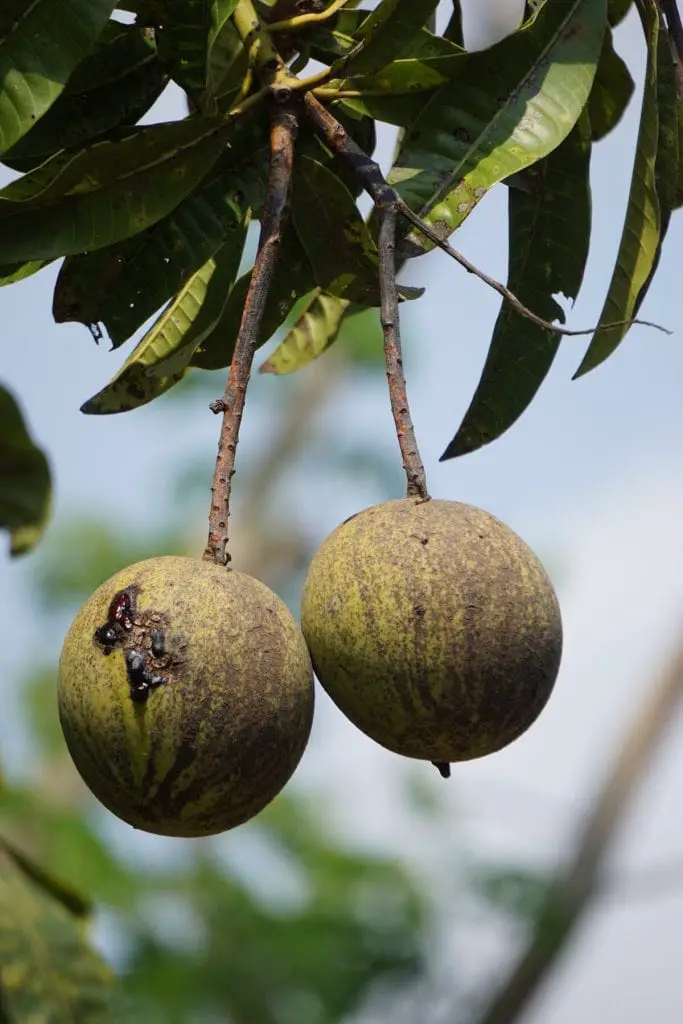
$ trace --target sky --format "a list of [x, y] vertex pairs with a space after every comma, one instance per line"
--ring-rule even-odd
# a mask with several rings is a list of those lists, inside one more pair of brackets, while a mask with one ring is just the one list
[[[477, 857], [518, 859], [520, 864], [549, 867], [561, 861], [574, 823], [589, 800], [622, 734], [682, 630], [683, 608], [683, 475], [680, 470], [683, 429], [681, 325], [677, 303], [683, 250], [683, 217], [673, 218], [659, 270], [640, 315], [672, 329], [672, 336], [635, 326], [612, 359], [579, 381], [571, 381], [589, 339], [567, 338], [541, 391], [521, 420], [496, 443], [464, 458], [439, 464], [439, 456], [459, 423], [478, 380], [499, 305], [498, 297], [438, 252], [420, 260], [404, 275], [407, 282], [428, 287], [424, 299], [402, 306], [411, 406], [433, 495], [482, 506], [515, 528], [546, 562], [558, 588], [565, 629], [565, 652], [556, 691], [544, 713], [524, 737], [495, 756], [458, 767], [450, 784], [429, 781], [452, 814], [452, 856], [463, 845]], [[55, 273], [51, 269], [0, 292], [0, 320], [4, 329], [1, 376], [22, 398], [35, 438], [48, 448], [56, 473], [55, 518], [80, 509], [121, 509], [122, 518], [139, 524], [153, 506], [153, 468], [161, 462], [215, 447], [217, 423], [201, 406], [189, 430], [185, 416], [180, 430], [153, 405], [120, 417], [82, 417], [78, 406], [110, 377], [123, 357], [94, 345], [85, 327], [53, 324], [49, 308]], [[683, 944], [683, 817], [680, 812], [683, 724], [678, 716], [628, 819], [610, 868], [615, 892], [599, 902], [528, 1017], [529, 1024], [570, 1024], [618, 1019], [624, 1024], [679, 1021], [683, 1013], [679, 955]], [[430, 848], [434, 837], [427, 827], [422, 835], [402, 816], [398, 760], [359, 735], [322, 697], [312, 745], [300, 770], [304, 785], [324, 791], [338, 828], [365, 844], [402, 849], [433, 883], [445, 877]], [[644, 55], [638, 20], [632, 14], [616, 33], [616, 45], [637, 78], [638, 92], [622, 125], [598, 147], [593, 164], [594, 234], [584, 287], [569, 317], [569, 327], [588, 327], [598, 320], [620, 237], [636, 134]], [[0, 666], [6, 686], [34, 643], [32, 610], [23, 599], [29, 559], [0, 568]], [[481, 268], [503, 280], [506, 272], [505, 189], [491, 191], [457, 234], [455, 244]], [[461, 926], [444, 952], [474, 978], [499, 969], [511, 952], [505, 937], [492, 928], [471, 942]], [[483, 45], [504, 32], [518, 3], [472, 0], [464, 5], [469, 45]], [[390, 449], [395, 442], [386, 404], [363, 399], [346, 418], [347, 429]], [[310, 481], [320, 537], [357, 508], [354, 491], [321, 496]], [[649, 876], [666, 865], [669, 884], [639, 894], [637, 879]], [[253, 384], [267, 400], [281, 382], [261, 377]], [[136, 836], [139, 846], [157, 855], [166, 840]], [[125, 472], [104, 456], [110, 451], [125, 452]], [[257, 438], [246, 417], [244, 451]], [[390, 152], [389, 138], [383, 135], [381, 154]]]

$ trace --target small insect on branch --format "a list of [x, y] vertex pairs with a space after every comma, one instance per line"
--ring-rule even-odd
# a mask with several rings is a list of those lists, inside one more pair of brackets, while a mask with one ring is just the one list
[[225, 566], [229, 563], [228, 540], [229, 501], [239, 433], [249, 379], [269, 291], [277, 263], [282, 236], [289, 209], [291, 179], [294, 156], [294, 144], [298, 127], [296, 115], [289, 104], [279, 104], [274, 99], [271, 110], [270, 165], [267, 192], [257, 253], [245, 302], [224, 396], [212, 405], [213, 412], [223, 412], [223, 417], [213, 480], [208, 539], [203, 558]]

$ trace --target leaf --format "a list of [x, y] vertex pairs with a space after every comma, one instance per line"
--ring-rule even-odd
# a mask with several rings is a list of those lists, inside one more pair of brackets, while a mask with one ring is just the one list
[[[456, 51], [451, 54], [441, 56], [401, 59], [393, 61], [374, 74], [346, 79], [339, 83], [340, 90], [346, 90], [360, 94], [352, 99], [353, 106], [357, 109], [367, 109], [363, 101], [369, 96], [403, 96], [418, 92], [433, 91], [448, 81], [465, 56], [464, 52]], [[405, 111], [400, 112], [402, 123], [408, 123]], [[378, 113], [377, 108], [373, 108], [376, 117]]]
[[587, 109], [590, 117], [593, 140], [597, 142], [614, 129], [621, 119], [631, 99], [634, 89], [634, 83], [628, 68], [623, 60], [614, 50], [612, 32], [608, 29], [605, 36], [596, 74], [588, 101]]
[[85, 897], [70, 884], [56, 877], [11, 843], [4, 837], [0, 837], [0, 856], [4, 853], [13, 860], [16, 865], [32, 883], [40, 887], [47, 895], [57, 900], [72, 914], [77, 917], [88, 917], [92, 910], [92, 902]]
[[452, 0], [452, 5], [453, 9], [448, 23], [444, 32], [444, 37], [461, 47], [464, 47], [462, 13], [460, 0]]
[[171, 70], [172, 78], [188, 92], [198, 110], [205, 110], [205, 105], [208, 69], [215, 58], [214, 52], [221, 30], [237, 5], [237, 0], [159, 0], [155, 12], [160, 51]]
[[361, 216], [350, 192], [334, 173], [317, 161], [302, 155], [295, 166], [292, 191], [292, 219], [315, 276], [315, 283], [330, 294], [372, 305], [379, 305], [377, 251], [367, 226]]
[[673, 210], [679, 205], [679, 180], [683, 156], [679, 131], [681, 115], [681, 107], [678, 97], [675, 65], [672, 60], [671, 41], [662, 23], [658, 42], [657, 61], [657, 88], [658, 134], [657, 152], [655, 158], [655, 186], [660, 214], [660, 231], [654, 259], [648, 276], [640, 290], [632, 314], [637, 316], [659, 265], [663, 244], [667, 234]]
[[247, 72], [246, 52], [232, 23], [230, 18], [237, 5], [237, 0], [210, 0], [210, 24], [207, 42], [205, 69], [204, 98], [205, 111], [212, 112], [215, 107], [215, 97], [224, 86], [227, 73], [233, 65], [238, 55], [243, 55], [243, 60], [239, 62], [243, 73]]
[[620, 23], [632, 7], [633, 0], [608, 0], [608, 17], [610, 26], [615, 26]]
[[56, 282], [52, 313], [57, 322], [77, 321], [88, 325], [103, 323], [114, 347], [120, 346], [172, 296], [178, 292], [192, 275], [216, 252], [229, 231], [240, 221], [250, 200], [258, 206], [259, 190], [265, 186], [266, 163], [236, 162], [233, 167], [223, 161], [213, 174], [165, 218], [137, 236], [108, 248], [66, 259]]
[[[608, 323], [632, 319], [640, 291], [648, 280], [655, 262], [661, 231], [661, 217], [655, 177], [655, 163], [659, 147], [659, 124], [657, 106], [659, 44], [660, 40], [660, 22], [658, 10], [652, 0], [644, 0], [638, 7], [647, 42], [647, 62], [637, 146], [625, 221], [615, 267], [598, 323]], [[573, 379], [581, 377], [599, 365], [615, 351], [628, 331], [628, 325], [595, 332], [584, 357]]]
[[43, 116], [60, 94], [73, 71], [94, 45], [116, 5], [114, 0], [71, 0], [66, 6], [62, 0], [4, 0], [0, 14], [0, 153], [5, 152]]
[[[555, 0], [544, 5], [522, 28], [489, 49], [463, 55], [450, 81], [437, 91], [412, 124], [388, 180], [443, 238], [455, 231], [491, 186], [528, 166], [554, 150], [571, 131], [587, 101], [594, 78], [606, 24], [606, 0]], [[433, 244], [412, 230], [404, 253], [416, 256], [431, 249]]]
[[349, 62], [345, 69], [346, 76], [365, 74], [377, 70], [410, 50], [415, 36], [425, 24], [438, 4], [438, 0], [384, 0], [361, 24], [357, 34], [362, 49]]
[[[588, 253], [591, 224], [590, 155], [590, 126], [585, 114], [565, 141], [547, 157], [521, 174], [524, 187], [509, 187], [508, 192], [509, 226], [509, 261], [508, 288], [529, 308], [548, 321], [565, 322], [564, 311], [554, 296], [561, 292], [567, 299], [575, 299], [580, 289]], [[459, 429], [442, 456], [442, 461], [474, 451], [500, 437], [519, 417], [531, 402], [550, 369], [561, 340], [559, 334], [542, 329], [514, 311], [510, 304], [504, 303], [498, 316], [481, 379]]]
[[259, 372], [283, 375], [299, 370], [320, 356], [336, 339], [346, 312], [350, 305], [349, 301], [331, 295], [317, 288], [310, 293], [304, 308], [275, 351], [259, 368]]
[[37, 260], [39, 261], [18, 262], [0, 266], [0, 287], [17, 282], [35, 274], [51, 261]]
[[[310, 291], [314, 284], [312, 270], [305, 251], [294, 228], [290, 222], [283, 236], [275, 274], [270, 288], [258, 342], [258, 347], [266, 343], [278, 329], [301, 297]], [[252, 270], [240, 277], [231, 291], [219, 322], [211, 333], [201, 344], [193, 356], [190, 366], [211, 370], [229, 366], [240, 325], [244, 303], [250, 282]]]
[[51, 482], [49, 465], [45, 455], [33, 442], [28, 432], [16, 400], [8, 389], [0, 385], [0, 528], [8, 530], [11, 537], [11, 556], [23, 555], [33, 548], [42, 535], [50, 512]]
[[160, 220], [175, 208], [210, 170], [225, 146], [228, 128], [222, 121], [208, 122], [195, 117], [183, 121], [125, 129], [117, 141], [99, 141], [80, 150], [61, 153], [0, 191], [0, 262], [46, 259], [102, 248], [132, 236]]
[[159, 61], [154, 47], [145, 33], [135, 25], [126, 25], [113, 21], [108, 23], [94, 48], [76, 69], [59, 97], [47, 113], [5, 154], [4, 163], [21, 170], [31, 169], [25, 165], [40, 163], [61, 149], [70, 149], [81, 146], [104, 133], [120, 126], [135, 124], [158, 98], [166, 82], [166, 76]]
[[113, 973], [87, 944], [83, 925], [58, 902], [28, 880], [12, 857], [0, 849], [0, 984], [4, 1006], [10, 1020], [20, 1022], [39, 1021], [48, 1024], [109, 1024], [121, 1020], [112, 1013]]
[[239, 268], [248, 222], [246, 218], [228, 236], [220, 249], [187, 283], [176, 298], [142, 339], [110, 383], [82, 406], [81, 411], [88, 414], [106, 414], [128, 411], [148, 403], [169, 389], [168, 380], [180, 380], [196, 349], [218, 324]]

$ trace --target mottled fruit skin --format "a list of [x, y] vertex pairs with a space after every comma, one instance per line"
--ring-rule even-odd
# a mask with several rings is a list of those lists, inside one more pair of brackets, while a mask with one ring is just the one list
[[380, 744], [396, 753], [445, 765], [488, 755], [515, 740], [532, 724], [546, 704], [557, 677], [562, 651], [562, 626], [558, 603], [550, 580], [535, 555], [515, 533], [490, 514], [464, 504], [434, 499], [424, 502], [410, 498], [368, 508], [341, 525], [322, 543], [311, 564], [303, 592], [301, 622], [316, 674], [331, 698], [355, 725]]
[[172, 556], [149, 559], [130, 566], [103, 583], [78, 612], [66, 636], [59, 664], [58, 706], [65, 739], [79, 774], [106, 808], [136, 828], [168, 836], [207, 836], [237, 826], [255, 815], [278, 794], [297, 766], [309, 739], [314, 703], [312, 670], [307, 648], [296, 622], [283, 602], [259, 580], [208, 562]]

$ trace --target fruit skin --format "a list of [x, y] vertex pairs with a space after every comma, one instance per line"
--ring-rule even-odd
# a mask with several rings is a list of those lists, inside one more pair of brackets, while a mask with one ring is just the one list
[[481, 757], [507, 746], [532, 724], [546, 704], [557, 677], [562, 652], [562, 626], [559, 606], [551, 583], [536, 556], [512, 530], [485, 511], [452, 501], [408, 498], [368, 508], [336, 528], [313, 556], [302, 596], [301, 623], [319, 681], [343, 713], [368, 736], [393, 752], [442, 764]]
[[[136, 828], [168, 836], [207, 836], [237, 826], [256, 814], [278, 794], [299, 763], [310, 734], [314, 702], [311, 662], [301, 632], [285, 604], [261, 582], [247, 575], [195, 559], [169, 556], [149, 559], [126, 568], [103, 583], [78, 612], [66, 636], [59, 664], [58, 706], [64, 736], [79, 774], [106, 808]], [[165, 680], [134, 699], [124, 651], [140, 652], [151, 675]], [[135, 607], [127, 623], [124, 616], [112, 624], [112, 609], [125, 605], [125, 594]], [[101, 640], [104, 625], [120, 637], [109, 653]]]

